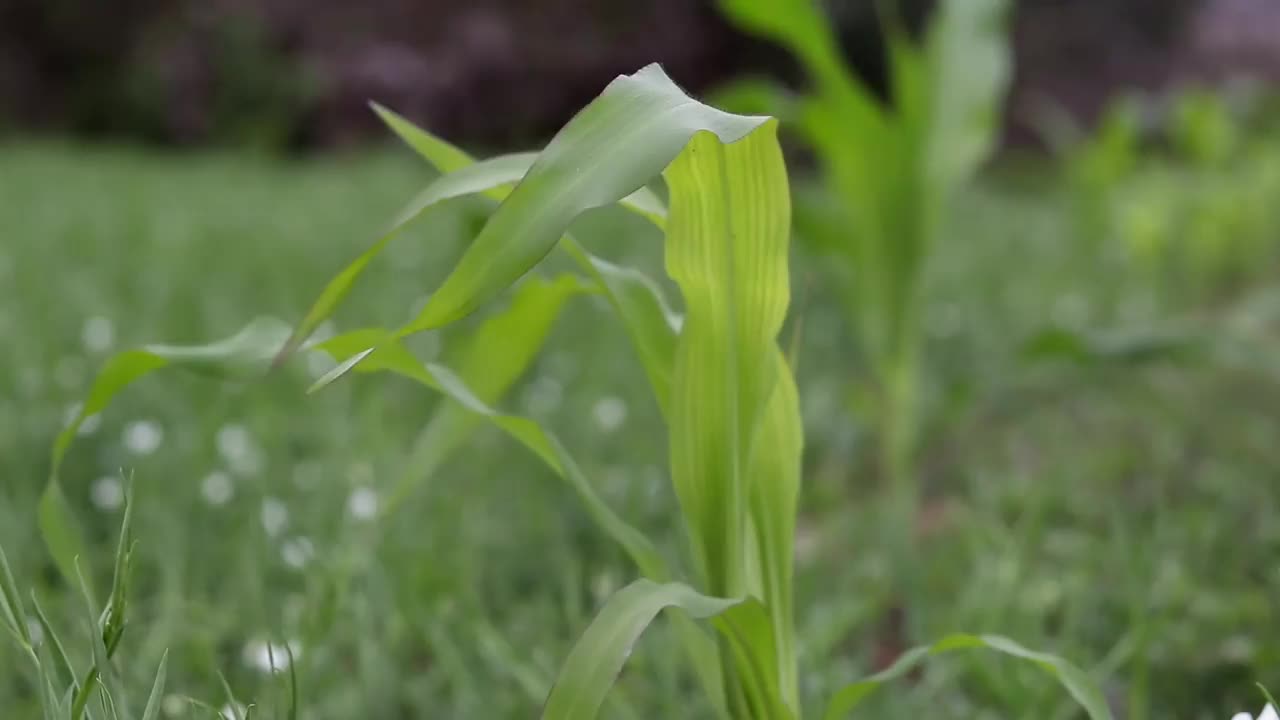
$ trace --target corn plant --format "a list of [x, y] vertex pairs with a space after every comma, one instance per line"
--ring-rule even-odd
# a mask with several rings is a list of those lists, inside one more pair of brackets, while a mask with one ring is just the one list
[[810, 78], [810, 89], [798, 99], [765, 84], [738, 96], [779, 109], [800, 139], [815, 151], [826, 189], [815, 201], [797, 205], [798, 223], [814, 251], [824, 256], [857, 334], [877, 390], [876, 419], [881, 474], [889, 484], [895, 510], [891, 515], [892, 534], [899, 544], [898, 566], [907, 567], [918, 487], [911, 463], [919, 429], [922, 285], [927, 262], [941, 233], [946, 205], [990, 153], [1009, 71], [1008, 52], [1001, 25], [1008, 6], [1004, 0], [943, 0], [921, 44], [914, 44], [891, 16], [886, 16], [889, 101], [886, 105], [843, 64], [839, 43], [817, 0], [720, 0], [720, 8], [737, 24], [784, 46], [796, 57]]
[[[654, 64], [631, 75], [619, 77], [564, 127], [543, 150], [477, 161], [385, 108], [375, 108], [396, 133], [444, 174], [421, 194], [393, 227], [331, 281], [287, 340], [273, 329], [252, 342], [235, 341], [207, 349], [152, 348], [132, 358], [152, 358], [138, 367], [199, 357], [225, 365], [231, 357], [273, 358], [278, 366], [298, 352], [324, 352], [339, 363], [312, 386], [318, 391], [349, 373], [393, 372], [445, 396], [459, 419], [492, 422], [568, 483], [600, 530], [624, 549], [641, 577], [609, 598], [569, 654], [541, 709], [543, 719], [595, 718], [639, 636], [667, 608], [695, 677], [720, 718], [781, 720], [803, 717], [805, 708], [799, 684], [801, 650], [793, 612], [793, 548], [803, 437], [795, 381], [778, 341], [789, 304], [790, 198], [775, 118], [729, 114], [691, 99]], [[668, 429], [670, 473], [693, 555], [688, 576], [601, 498], [564, 443], [543, 424], [495, 408], [510, 372], [486, 353], [508, 353], [504, 340], [519, 343], [517, 329], [535, 318], [509, 315], [547, 289], [561, 294], [596, 293], [607, 299], [637, 352]], [[437, 202], [473, 193], [498, 203], [485, 225], [419, 314], [399, 327], [367, 327], [317, 341], [310, 337], [354, 287], [360, 273], [406, 224]], [[574, 219], [588, 209], [615, 204], [636, 213], [663, 231], [666, 271], [681, 291], [681, 312], [675, 313], [655, 282], [638, 269], [619, 267], [591, 254], [569, 231]], [[1095, 720], [1111, 716], [1086, 674], [1056, 657], [1031, 652], [1001, 637], [957, 635], [907, 653], [889, 670], [852, 685], [833, 696], [823, 717], [841, 718], [881, 683], [900, 676], [932, 655], [963, 648], [988, 648], [1030, 661], [1057, 677]], [[479, 333], [485, 352], [464, 355], [473, 366], [455, 368], [419, 360], [403, 341], [415, 333], [447, 326], [484, 308], [509, 291], [515, 295], [508, 308], [487, 319], [505, 333]], [[53, 478], [46, 499], [46, 537], [71, 521]], [[537, 266], [556, 249], [565, 252], [579, 272], [546, 279]], [[456, 447], [457, 430], [440, 433], [440, 448]], [[660, 178], [666, 186], [666, 203], [649, 186]], [[102, 410], [91, 394], [85, 412]], [[558, 305], [542, 308], [543, 323]]]

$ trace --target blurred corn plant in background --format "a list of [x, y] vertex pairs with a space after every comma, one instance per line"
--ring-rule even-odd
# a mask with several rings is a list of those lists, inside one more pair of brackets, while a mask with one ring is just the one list
[[739, 95], [774, 108], [815, 154], [825, 186], [797, 199], [797, 229], [810, 251], [829, 259], [825, 266], [855, 328], [874, 387], [873, 409], [881, 475], [888, 484], [893, 511], [887, 515], [888, 535], [894, 541], [897, 570], [907, 574], [915, 561], [911, 550], [919, 492], [913, 460], [920, 424], [921, 385], [922, 285], [933, 246], [944, 233], [947, 204], [990, 154], [996, 138], [1002, 103], [1011, 72], [1004, 27], [1008, 8], [1005, 0], [943, 0], [918, 43], [908, 36], [889, 2], [881, 6], [887, 47], [887, 101], [883, 101], [844, 64], [835, 32], [816, 0], [721, 0], [720, 7], [739, 26], [782, 44], [797, 58], [809, 77], [809, 88], [799, 97], [757, 85]]
[[1280, 242], [1273, 229], [1280, 218], [1280, 164], [1276, 150], [1280, 143], [1274, 129], [1260, 126], [1247, 93], [1236, 103], [1213, 93], [1191, 87], [1162, 102], [1133, 95], [1113, 102], [1096, 131], [1086, 134], [1075, 128], [1058, 128], [1053, 135], [1074, 209], [1077, 228], [1084, 244], [1082, 258], [1117, 268], [1147, 289], [1153, 310], [1174, 311], [1186, 309], [1172, 305], [1221, 300], [1275, 258]]
[[[477, 424], [488, 421], [512, 437], [567, 482], [601, 531], [619, 544], [642, 577], [609, 598], [567, 658], [542, 707], [544, 719], [595, 718], [644, 628], [663, 610], [674, 607], [675, 630], [710, 706], [718, 717], [782, 720], [804, 714], [793, 602], [793, 557], [803, 435], [794, 376], [778, 341], [790, 303], [789, 254], [791, 201], [775, 118], [724, 113], [686, 96], [656, 64], [614, 81], [541, 150], [477, 161], [386, 109], [374, 108], [401, 138], [444, 174], [421, 194], [385, 234], [331, 280], [295, 330], [261, 319], [230, 340], [203, 347], [152, 346], [116, 355], [100, 373], [79, 414], [55, 445], [54, 468], [41, 510], [42, 532], [61, 567], [73, 572], [78, 549], [74, 520], [61, 498], [56, 469], [82, 419], [102, 410], [115, 393], [143, 374], [172, 365], [251, 377], [302, 352], [327, 354], [337, 364], [312, 386], [317, 391], [349, 373], [394, 372], [450, 399], [423, 431], [397, 493], [407, 493]], [[565, 299], [588, 293], [605, 297], [634, 345], [668, 429], [670, 473], [687, 532], [692, 562], [677, 565], [606, 503], [555, 432], [537, 421], [494, 408], [534, 354]], [[412, 319], [397, 327], [367, 327], [327, 337], [312, 337], [353, 288], [361, 273], [404, 227], [436, 203], [474, 193], [496, 201], [498, 206], [444, 281]], [[655, 281], [636, 268], [618, 266], [593, 255], [569, 233], [576, 217], [591, 209], [617, 203], [663, 230], [666, 271], [681, 293], [680, 313], [673, 310]], [[1055, 676], [1094, 720], [1111, 717], [1104, 700], [1087, 675], [1059, 658], [1034, 652], [998, 636], [955, 635], [906, 653], [888, 670], [849, 686], [831, 698], [824, 717], [841, 718], [881, 683], [905, 674], [928, 657], [956, 649], [987, 648], [1026, 660]], [[460, 322], [510, 290], [511, 303], [476, 326], [451, 366], [418, 359], [409, 337]], [[557, 248], [578, 268], [549, 278], [536, 269]], [[891, 347], [899, 348], [898, 331], [883, 330]], [[650, 185], [662, 178], [666, 201]], [[714, 635], [692, 622], [708, 618]]]

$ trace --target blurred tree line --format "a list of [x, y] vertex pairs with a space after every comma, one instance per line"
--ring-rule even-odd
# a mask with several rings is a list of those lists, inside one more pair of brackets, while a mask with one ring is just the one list
[[[785, 55], [734, 32], [716, 13], [713, 0], [652, 0], [630, 3], [583, 0], [373, 0], [358, 3], [335, 0], [0, 0], [0, 128], [122, 137], [169, 143], [231, 142], [275, 148], [343, 144], [378, 131], [364, 101], [376, 98], [446, 135], [475, 144], [524, 145], [558, 126], [615, 75], [656, 60], [692, 91], [701, 92], [739, 72], [765, 72], [794, 79]], [[1014, 113], [1048, 97], [1085, 116], [1095, 113], [1114, 87], [1161, 83], [1180, 67], [1198, 18], [1209, 5], [1280, 7], [1270, 0], [1018, 0], [1014, 40], [1019, 57]], [[852, 63], [875, 85], [882, 71], [875, 0], [828, 0]], [[908, 26], [919, 28], [929, 0], [904, 0], [902, 12]]]

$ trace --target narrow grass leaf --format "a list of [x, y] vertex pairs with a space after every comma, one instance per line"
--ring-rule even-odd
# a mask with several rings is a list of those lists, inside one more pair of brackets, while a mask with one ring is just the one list
[[92, 653], [93, 665], [90, 672], [80, 690], [72, 709], [72, 720], [78, 720], [95, 688], [100, 685], [99, 699], [104, 702], [110, 702], [110, 707], [116, 708], [127, 717], [131, 717], [124, 695], [123, 687], [112, 663], [104, 638], [104, 628], [98, 618], [98, 613], [91, 589], [78, 562], [76, 569], [84, 612], [84, 619], [88, 627]]
[[35, 595], [34, 590], [31, 595], [32, 605], [42, 628], [46, 644], [52, 648], [51, 653], [57, 659], [62, 670], [67, 674], [70, 684], [70, 690], [73, 694], [80, 687], [76, 679], [76, 673], [64, 646]]
[[219, 671], [217, 675], [222, 688], [227, 699], [227, 706], [230, 710], [232, 716], [232, 720], [246, 720], [247, 716], [246, 711], [242, 709], [233, 692], [225, 676]]
[[716, 598], [701, 594], [680, 583], [660, 584], [641, 578], [616, 593], [609, 599], [574, 647], [564, 664], [543, 708], [541, 717], [545, 720], [593, 720], [597, 715], [634, 645], [645, 629], [663, 609], [678, 608], [694, 618], [702, 619], [722, 614], [744, 604], [744, 600]]
[[163, 653], [146, 705], [140, 720], [155, 720], [159, 718], [164, 696], [164, 688], [166, 680], [167, 670], [168, 650]]
[[0, 548], [0, 610], [3, 610], [3, 619], [15, 638], [30, 648], [33, 644], [26, 621], [27, 617], [15, 579], [3, 548]]
[[976, 649], [989, 649], [1030, 662], [1053, 676], [1081, 706], [1092, 720], [1113, 720], [1113, 716], [1101, 691], [1085, 672], [1065, 660], [1054, 655], [1030, 650], [1004, 637], [989, 635], [954, 634], [932, 645], [919, 647], [909, 650], [887, 669], [843, 688], [831, 699], [824, 717], [828, 720], [838, 720], [845, 717], [872, 692], [884, 683], [901, 677], [932, 657], [957, 650]]

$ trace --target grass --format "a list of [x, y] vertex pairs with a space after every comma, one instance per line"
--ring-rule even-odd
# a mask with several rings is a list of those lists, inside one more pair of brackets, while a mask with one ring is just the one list
[[[1051, 322], [1088, 328], [1143, 327], [1160, 318], [1142, 304], [1102, 303], [1125, 279], [1073, 260], [1071, 227], [1055, 194], [1020, 177], [968, 190], [953, 218], [954, 240], [939, 248], [925, 325], [931, 425], [920, 460], [934, 525], [923, 539], [927, 606], [919, 609], [927, 633], [997, 632], [1071, 659], [1102, 676], [1123, 717], [1220, 718], [1259, 705], [1255, 681], [1276, 687], [1280, 645], [1277, 503], [1274, 341], [1265, 278], [1235, 302], [1201, 309], [1209, 326], [1262, 325], [1251, 365], [1024, 363], [1019, 344]], [[254, 640], [294, 640], [307, 717], [523, 717], [542, 700], [560, 663], [605, 596], [632, 576], [623, 555], [607, 545], [550, 474], [506, 438], [487, 430], [377, 533], [349, 513], [353, 490], [390, 485], [435, 399], [397, 380], [357, 380], [304, 399], [309, 377], [300, 372], [251, 387], [159, 376], [128, 391], [70, 455], [62, 477], [96, 547], [93, 568], [109, 569], [119, 517], [90, 503], [94, 482], [124, 466], [135, 478], [133, 625], [122, 648], [124, 679], [142, 696], [168, 647], [168, 690], [221, 705], [220, 669], [239, 698], [269, 698], [284, 686], [244, 661]], [[230, 333], [256, 314], [298, 318], [319, 289], [431, 176], [402, 153], [282, 163], [232, 154], [179, 156], [30, 142], [1, 147], [0, 210], [7, 239], [0, 252], [0, 457], [0, 535], [21, 586], [33, 586], [54, 620], [80, 617], [80, 600], [60, 582], [39, 541], [31, 512], [44, 482], [49, 442], [102, 356], [82, 343], [91, 317], [110, 319], [116, 348], [149, 341], [196, 342]], [[884, 505], [867, 479], [866, 434], [846, 405], [852, 341], [813, 264], [797, 258], [795, 306], [804, 319], [799, 375], [809, 441], [797, 585], [803, 696], [810, 704], [871, 667], [896, 641], [875, 593], [890, 578], [875, 516]], [[577, 448], [586, 473], [633, 523], [659, 538], [676, 538], [679, 519], [662, 465], [629, 466], [632, 458], [661, 458], [665, 439], [639, 365], [600, 302], [573, 302], [531, 375], [504, 404], [543, 417]], [[1066, 698], [1034, 670], [985, 656], [947, 660], [869, 701], [867, 716], [1071, 717]], [[456, 203], [394, 245], [336, 317], [336, 326], [405, 321], [456, 258], [481, 218], [470, 205]], [[702, 717], [692, 684], [669, 667], [676, 639], [659, 627], [633, 656], [607, 716]], [[610, 237], [600, 254], [658, 268], [658, 236], [640, 222], [612, 209], [584, 219], [583, 237]], [[0, 706], [33, 717], [36, 702], [8, 646], [0, 654]], [[139, 419], [155, 423], [164, 437], [149, 455], [125, 450], [126, 428]], [[205, 500], [206, 477], [218, 469], [232, 477], [233, 495], [223, 506]], [[262, 523], [275, 499], [287, 510], [287, 526], [273, 537]], [[417, 350], [448, 352], [449, 332], [420, 339]]]

